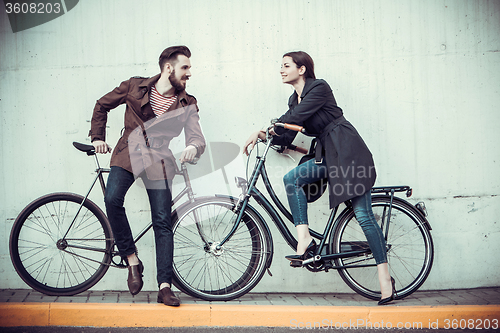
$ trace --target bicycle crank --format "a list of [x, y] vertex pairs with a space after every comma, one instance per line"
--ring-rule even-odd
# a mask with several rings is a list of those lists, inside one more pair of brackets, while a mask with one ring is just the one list
[[320, 255], [316, 255], [303, 261], [302, 262], [302, 266], [312, 263], [315, 263], [321, 260], [321, 256]]

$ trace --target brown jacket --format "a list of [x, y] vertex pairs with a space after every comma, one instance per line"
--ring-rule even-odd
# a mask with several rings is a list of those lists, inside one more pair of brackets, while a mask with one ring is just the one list
[[168, 147], [173, 138], [179, 136], [183, 128], [185, 133], [185, 144], [197, 146], [198, 158], [205, 150], [205, 140], [199, 122], [197, 102], [194, 96], [188, 94], [184, 91], [178, 94], [178, 98], [164, 115], [158, 117], [154, 114], [149, 101], [149, 96], [152, 86], [158, 81], [160, 74], [150, 78], [134, 77], [122, 82], [119, 86], [98, 100], [95, 106], [91, 122], [91, 129], [89, 134], [91, 141], [98, 140], [105, 141], [107, 113], [121, 104], [126, 104], [125, 116], [123, 133], [112, 153], [110, 165], [121, 167], [137, 176], [146, 170], [147, 177], [152, 180], [171, 179], [175, 176], [175, 160], [172, 153]]

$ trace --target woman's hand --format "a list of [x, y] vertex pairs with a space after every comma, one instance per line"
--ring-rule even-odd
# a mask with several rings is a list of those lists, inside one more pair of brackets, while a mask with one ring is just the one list
[[104, 141], [100, 140], [96, 140], [92, 142], [93, 147], [94, 145], [95, 151], [96, 153], [105, 154], [112, 151], [112, 148]]
[[188, 145], [183, 151], [181, 155], [180, 160], [181, 163], [185, 162], [189, 162], [193, 161], [197, 154], [197, 149], [195, 146], [191, 145]]
[[[243, 153], [247, 155], [248, 156], [253, 149], [258, 139], [265, 140], [266, 138], [266, 133], [263, 131], [259, 131], [252, 133], [245, 143], [244, 147], [243, 148]], [[248, 150], [248, 148], [250, 145], [250, 150]]]

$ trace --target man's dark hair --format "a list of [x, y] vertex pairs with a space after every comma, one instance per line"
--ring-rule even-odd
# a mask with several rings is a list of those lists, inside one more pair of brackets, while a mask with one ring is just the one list
[[183, 55], [189, 58], [191, 57], [191, 53], [187, 46], [172, 46], [167, 48], [160, 54], [159, 61], [160, 71], [164, 70], [163, 69], [163, 68], [167, 62], [173, 65], [178, 61], [177, 57], [179, 56], [177, 55]]
[[297, 68], [301, 68], [299, 67], [304, 66], [306, 67], [305, 78], [309, 78], [316, 79], [314, 71], [314, 64], [313, 59], [305, 52], [301, 51], [298, 51], [294, 52], [290, 52], [283, 55], [283, 57], [284, 57], [288, 56], [292, 58], [294, 62], [297, 66]]

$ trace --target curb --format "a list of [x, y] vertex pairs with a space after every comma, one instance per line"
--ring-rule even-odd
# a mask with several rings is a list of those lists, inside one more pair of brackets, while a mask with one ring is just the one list
[[286, 305], [288, 306], [264, 305], [185, 304], [177, 308], [167, 307], [162, 304], [144, 304], [54, 303], [0, 303], [0, 326], [82, 326], [105, 327], [184, 327], [205, 326], [288, 327], [293, 329], [312, 328], [442, 328], [456, 329], [461, 328], [500, 328], [500, 305], [415, 306], [358, 307], [306, 306]]

